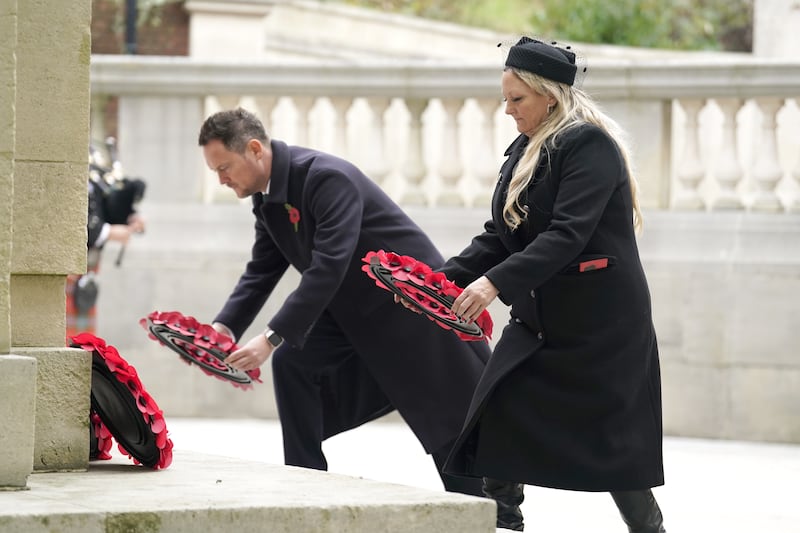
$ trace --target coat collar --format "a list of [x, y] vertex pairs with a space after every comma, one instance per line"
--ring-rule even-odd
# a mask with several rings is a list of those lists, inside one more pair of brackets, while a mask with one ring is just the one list
[[509, 156], [516, 151], [520, 151], [527, 145], [529, 138], [525, 134], [521, 134], [509, 145], [504, 154], [505, 156]]
[[257, 193], [254, 197], [254, 203], [260, 204], [262, 202], [283, 204], [287, 202], [290, 170], [291, 156], [289, 148], [287, 144], [281, 141], [275, 140], [271, 140], [271, 146], [272, 158], [269, 190], [269, 194]]
[[499, 237], [507, 249], [513, 253], [522, 249], [526, 243], [522, 240], [521, 231], [511, 232], [503, 220], [502, 211], [505, 201], [505, 196], [512, 176], [513, 170], [521, 155], [528, 143], [529, 139], [526, 135], [520, 134], [509, 146], [506, 150], [504, 155], [509, 158], [503, 166], [501, 172], [496, 190], [492, 202], [492, 214]]

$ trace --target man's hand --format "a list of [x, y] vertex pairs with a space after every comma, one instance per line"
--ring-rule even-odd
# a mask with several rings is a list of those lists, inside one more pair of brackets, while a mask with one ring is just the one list
[[223, 362], [238, 370], [246, 371], [253, 370], [261, 366], [265, 362], [273, 352], [274, 348], [263, 335], [259, 334], [237, 350], [230, 354]]
[[234, 334], [230, 328], [224, 324], [217, 322], [212, 322], [212, 328], [217, 332], [227, 336], [235, 342], [236, 339]]
[[478, 318], [482, 312], [486, 309], [497, 296], [499, 291], [486, 276], [482, 276], [465, 288], [463, 292], [458, 296], [451, 307], [451, 309], [455, 315], [466, 321], [471, 322]]
[[144, 219], [139, 213], [134, 213], [129, 216], [127, 220], [127, 224], [132, 234], [133, 233], [144, 233], [146, 224]]
[[408, 309], [418, 314], [423, 314], [418, 308], [396, 294], [394, 294], [394, 303], [399, 303]]

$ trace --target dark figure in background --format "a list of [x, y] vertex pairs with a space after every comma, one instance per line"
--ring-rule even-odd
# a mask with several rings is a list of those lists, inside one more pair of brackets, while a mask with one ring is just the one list
[[[96, 305], [99, 289], [97, 277], [103, 248], [108, 241], [116, 241], [123, 245], [117, 260], [117, 266], [121, 260], [124, 247], [132, 234], [141, 233], [145, 230], [145, 221], [136, 211], [136, 204], [143, 198], [146, 184], [141, 179], [122, 176], [121, 167], [116, 159], [110, 167], [96, 147], [90, 147], [90, 157], [88, 189], [87, 242], [87, 273], [80, 275], [68, 275], [66, 286], [66, 343], [70, 346], [70, 337], [82, 332], [94, 333], [96, 328]], [[109, 155], [113, 157], [113, 144], [108, 140]]]
[[233, 291], [212, 325], [237, 340], [249, 327], [289, 265], [301, 273], [300, 282], [266, 326], [266, 330], [243, 343], [226, 360], [232, 367], [247, 371], [261, 366], [271, 355], [274, 387], [283, 434], [285, 464], [323, 470], [329, 466], [321, 446], [324, 440], [397, 409], [434, 461], [446, 490], [481, 496], [481, 480], [445, 475], [440, 471], [464, 420], [472, 394], [491, 351], [484, 342], [463, 343], [451, 332], [432, 326], [427, 319], [395, 305], [391, 297], [360, 270], [367, 252], [380, 249], [413, 256], [436, 269], [445, 262], [429, 238], [379, 187], [352, 164], [331, 155], [269, 139], [261, 123], [252, 113], [239, 109], [215, 113], [203, 123], [198, 139], [209, 167], [218, 174], [220, 184], [231, 188], [239, 198], [252, 197], [255, 231], [252, 257]]
[[650, 489], [663, 484], [661, 392], [659, 362], [649, 291], [639, 256], [635, 234], [641, 221], [634, 176], [617, 125], [582, 91], [572, 86], [577, 72], [574, 52], [524, 37], [509, 50], [502, 76], [502, 95], [520, 134], [508, 149], [491, 205], [491, 219], [461, 254], [450, 259], [441, 271], [465, 288], [451, 309], [464, 319], [473, 320], [497, 297], [511, 307], [511, 320], [504, 329], [473, 398], [466, 423], [447, 462], [445, 472], [484, 477], [484, 491], [499, 502], [498, 526], [521, 531], [524, 525], [520, 508], [524, 484], [572, 490], [610, 492], [631, 533], [663, 533], [662, 515]]

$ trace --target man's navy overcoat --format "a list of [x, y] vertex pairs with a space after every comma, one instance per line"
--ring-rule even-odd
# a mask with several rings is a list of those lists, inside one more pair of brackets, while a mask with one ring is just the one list
[[[301, 273], [300, 282], [268, 324], [292, 346], [302, 349], [307, 334], [324, 311], [332, 316], [354, 348], [356, 356], [323, 383], [335, 384], [336, 390], [321, 391], [325, 399], [324, 438], [356, 426], [396, 408], [430, 454], [454, 440], [461, 428], [474, 390], [490, 352], [485, 342], [466, 342], [393, 301], [392, 294], [380, 288], [362, 271], [362, 258], [370, 251], [384, 250], [414, 257], [436, 269], [445, 262], [431, 240], [380, 188], [352, 164], [331, 155], [273, 140], [271, 144], [273, 160], [268, 194], [253, 194], [256, 235], [251, 258], [235, 289], [215, 320], [229, 326], [238, 339], [256, 316], [290, 264]], [[295, 208], [300, 219], [290, 217]], [[337, 403], [337, 395], [348, 396]]]

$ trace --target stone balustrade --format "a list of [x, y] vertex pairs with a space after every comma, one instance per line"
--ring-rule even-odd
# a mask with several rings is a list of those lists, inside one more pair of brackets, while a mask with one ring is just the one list
[[[512, 121], [503, 115], [497, 64], [444, 62], [337, 64], [236, 63], [169, 57], [92, 56], [92, 87], [97, 125], [107, 96], [119, 96], [120, 152], [128, 172], [149, 177], [158, 198], [168, 201], [212, 203], [230, 199], [203, 165], [196, 149], [196, 133], [203, 118], [216, 110], [240, 105], [257, 112], [275, 138], [336, 153], [357, 163], [401, 203], [412, 205], [487, 205], [504, 148], [516, 136]], [[795, 210], [800, 204], [800, 113], [795, 99], [800, 95], [800, 61], [756, 59], [746, 55], [701, 54], [691, 59], [657, 55], [632, 59], [599, 59], [592, 66], [584, 88], [629, 132], [645, 208], [694, 210], [743, 209], [766, 211]], [[94, 137], [104, 135], [96, 126]]]

